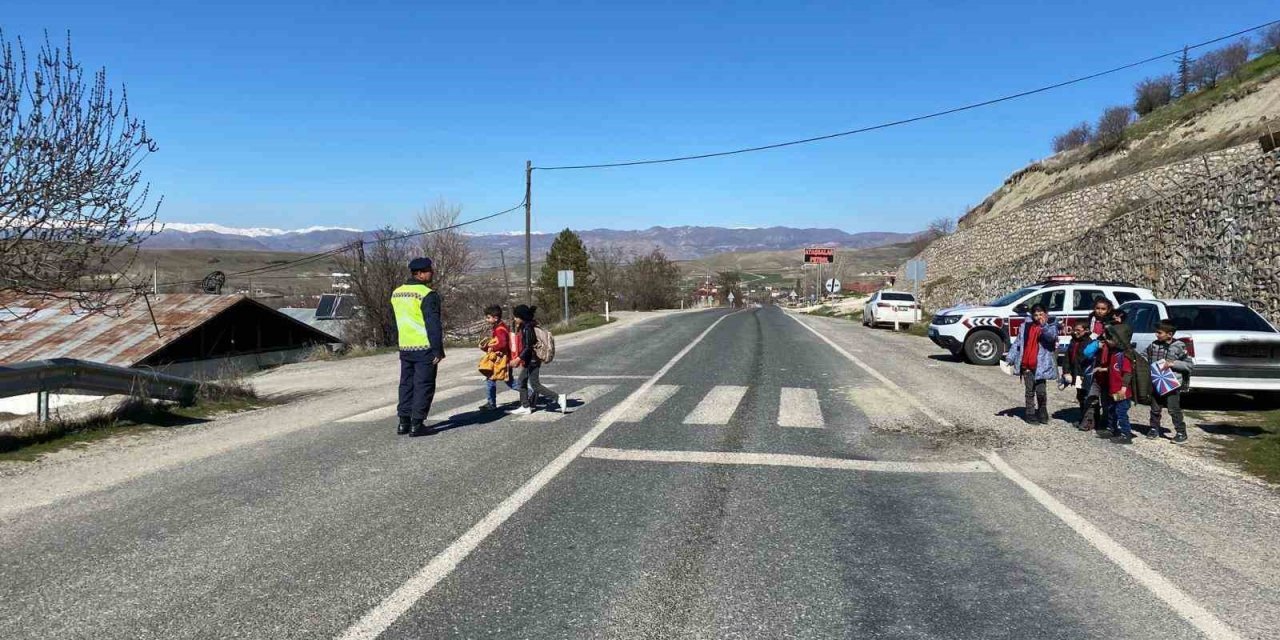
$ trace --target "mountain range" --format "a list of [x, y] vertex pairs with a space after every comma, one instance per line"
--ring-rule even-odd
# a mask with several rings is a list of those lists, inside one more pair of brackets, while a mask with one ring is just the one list
[[[587, 246], [616, 245], [630, 252], [648, 252], [657, 246], [670, 258], [680, 260], [695, 259], [724, 252], [785, 250], [812, 246], [854, 248], [866, 248], [907, 241], [917, 234], [885, 232], [850, 233], [836, 229], [778, 227], [760, 228], [732, 228], [696, 226], [656, 227], [640, 230], [591, 229], [578, 232]], [[170, 223], [159, 233], [145, 241], [144, 247], [151, 249], [282, 251], [306, 253], [327, 251], [362, 238], [370, 239], [374, 232], [346, 228], [318, 227], [296, 230], [261, 228], [240, 229], [211, 224]], [[502, 250], [515, 262], [524, 254], [524, 234], [473, 234], [468, 236], [474, 249], [480, 254], [482, 265], [497, 264]], [[548, 250], [556, 234], [539, 232], [531, 234], [534, 255], [542, 256]]]

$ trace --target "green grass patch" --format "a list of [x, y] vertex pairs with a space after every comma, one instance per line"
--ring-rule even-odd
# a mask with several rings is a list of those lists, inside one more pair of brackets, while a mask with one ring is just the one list
[[1256, 435], [1239, 435], [1233, 436], [1223, 444], [1220, 453], [1223, 459], [1240, 465], [1248, 472], [1274, 483], [1280, 483], [1280, 409], [1250, 414], [1247, 419], [1250, 426], [1257, 428]]
[[607, 322], [603, 314], [596, 313], [583, 313], [571, 317], [567, 324], [562, 322], [551, 325], [547, 328], [556, 336], [595, 328], [617, 321], [615, 317], [610, 317]]

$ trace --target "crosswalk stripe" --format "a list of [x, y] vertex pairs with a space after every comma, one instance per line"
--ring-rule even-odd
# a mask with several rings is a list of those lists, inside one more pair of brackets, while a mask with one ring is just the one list
[[699, 403], [691, 413], [686, 416], [683, 422], [687, 424], [722, 425], [728, 423], [748, 390], [746, 386], [722, 385], [713, 388]]
[[825, 424], [816, 389], [783, 387], [781, 391], [777, 423], [780, 427], [801, 428], [825, 428]]
[[[337, 420], [342, 423], [365, 422], [371, 422], [396, 417], [397, 413], [397, 404], [391, 404]], [[483, 391], [483, 387], [467, 386], [461, 386], [439, 391], [433, 397], [433, 407], [439, 402], [472, 392]]]
[[[568, 395], [571, 403], [577, 401], [580, 405], [574, 409], [580, 408], [582, 404], [588, 403], [606, 394], [614, 389], [617, 385], [590, 385]], [[541, 410], [518, 418], [521, 422], [549, 422], [558, 420], [567, 414], [556, 411]]]
[[679, 390], [679, 385], [654, 385], [646, 394], [638, 398], [626, 415], [620, 417], [616, 422], [641, 422], [651, 413]]

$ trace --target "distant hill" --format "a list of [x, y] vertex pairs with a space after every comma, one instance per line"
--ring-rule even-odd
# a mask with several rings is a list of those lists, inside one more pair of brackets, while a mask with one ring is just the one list
[[[790, 250], [808, 246], [840, 247], [861, 249], [902, 242], [912, 239], [916, 234], [881, 232], [850, 233], [836, 229], [775, 227], [765, 228], [682, 227], [653, 227], [642, 230], [593, 229], [579, 232], [587, 246], [610, 244], [635, 252], [647, 252], [656, 247], [662, 249], [671, 259], [692, 260], [720, 253]], [[274, 229], [236, 229], [214, 225], [172, 224], [144, 244], [147, 249], [171, 249], [312, 252], [328, 251], [363, 237], [371, 237], [372, 232], [338, 228], [317, 228], [294, 231]], [[506, 251], [509, 262], [523, 260], [524, 236], [520, 234], [479, 234], [470, 236], [474, 249], [480, 254], [482, 267], [498, 264], [500, 250]], [[532, 236], [533, 251], [537, 260], [548, 250], [556, 234], [535, 232]]]

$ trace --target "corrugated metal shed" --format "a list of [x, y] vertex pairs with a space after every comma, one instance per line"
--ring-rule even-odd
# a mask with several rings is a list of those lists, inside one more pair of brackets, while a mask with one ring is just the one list
[[[151, 311], [142, 297], [137, 297], [115, 312], [87, 314], [70, 301], [26, 299], [21, 298], [6, 300], [4, 305], [21, 316], [26, 311], [35, 311], [30, 316], [0, 323], [0, 363], [60, 357], [68, 357], [121, 366], [134, 366], [237, 305], [252, 307], [253, 314], [268, 314], [261, 317], [298, 326], [301, 332], [316, 332], [312, 328], [241, 295], [173, 294], [150, 295]], [[331, 341], [330, 335], [315, 333], [321, 343]]]

